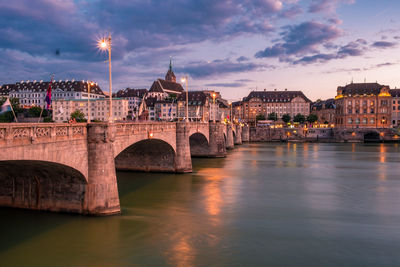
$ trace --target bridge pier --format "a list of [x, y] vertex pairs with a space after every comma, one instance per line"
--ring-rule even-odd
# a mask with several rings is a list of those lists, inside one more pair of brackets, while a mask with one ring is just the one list
[[241, 145], [242, 143], [242, 127], [239, 125], [235, 125], [232, 127], [236, 127], [236, 134], [234, 140], [234, 144], [237, 145]]
[[115, 127], [111, 124], [105, 123], [103, 124], [88, 124], [87, 138], [88, 144], [88, 183], [83, 205], [83, 212], [92, 215], [110, 215], [120, 213], [120, 205], [117, 184], [113, 150], [113, 143], [115, 139]]
[[242, 142], [248, 142], [250, 141], [250, 137], [249, 126], [246, 126], [246, 125], [242, 127]]
[[175, 167], [175, 171], [178, 173], [183, 173], [192, 172], [192, 165], [190, 149], [189, 136], [189, 123], [177, 123], [176, 126], [176, 148]]
[[227, 127], [227, 134], [226, 149], [232, 149], [234, 148], [234, 144], [233, 131], [232, 126], [233, 125], [229, 124], [225, 127]]
[[223, 131], [223, 127], [226, 127], [223, 124], [210, 122], [209, 125], [209, 153], [208, 157], [217, 157], [215, 158], [222, 157], [226, 157], [226, 149], [224, 136]]

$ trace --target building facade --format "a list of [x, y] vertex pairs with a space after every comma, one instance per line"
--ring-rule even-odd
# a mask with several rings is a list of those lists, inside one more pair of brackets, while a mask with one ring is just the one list
[[113, 93], [113, 97], [124, 99], [128, 99], [128, 104], [129, 114], [133, 120], [137, 116], [139, 109], [139, 107], [144, 98], [145, 98], [148, 91], [147, 89], [139, 89], [125, 88], [127, 89], [120, 90], [114, 94]]
[[155, 116], [157, 120], [168, 121], [172, 121], [176, 119], [177, 119], [177, 105], [176, 101], [170, 100], [164, 100], [160, 101], [155, 102]]
[[337, 89], [337, 95], [335, 98], [336, 111], [335, 116], [335, 126], [341, 128], [387, 128], [391, 126], [392, 101], [392, 97], [389, 86], [383, 85], [376, 83], [352, 83], [345, 86], [339, 86]]
[[[97, 84], [86, 81], [65, 80], [65, 81], [60, 80], [58, 81], [53, 81], [52, 86], [52, 101], [62, 99], [72, 100], [79, 99], [98, 99], [106, 97], [103, 92]], [[22, 81], [8, 86], [10, 87], [9, 96], [13, 98], [18, 98], [22, 107], [40, 106], [44, 106], [46, 94], [49, 87], [50, 82], [36, 81], [31, 81]], [[90, 96], [87, 92], [90, 85]]]
[[317, 115], [319, 124], [327, 124], [331, 125], [335, 123], [335, 114], [336, 112], [335, 107], [336, 109], [335, 103], [335, 99], [331, 98], [326, 100], [314, 102], [311, 106], [311, 113]]
[[[52, 119], [56, 122], [68, 122], [71, 116], [74, 111], [79, 110], [85, 114], [85, 118], [88, 119], [88, 106], [90, 106], [90, 117], [91, 121], [109, 121], [109, 99], [92, 99], [88, 100], [78, 99], [73, 100], [53, 100], [53, 108]], [[114, 121], [123, 121], [127, 119], [128, 113], [128, 99], [113, 98], [112, 105], [113, 116], [112, 119]]]
[[286, 91], [288, 90], [280, 91], [275, 90], [273, 91], [265, 91], [255, 91], [251, 92], [248, 96], [243, 99], [242, 103], [242, 107], [240, 110], [244, 113], [240, 114], [237, 114], [237, 116], [243, 118], [244, 121], [250, 122], [254, 122], [257, 115], [263, 115], [266, 119], [269, 115], [267, 114], [276, 113], [280, 119], [284, 114], [289, 114], [292, 118], [299, 113], [307, 117], [310, 113], [310, 105], [311, 101], [304, 95], [302, 91]]
[[392, 97], [392, 107], [391, 116], [392, 126], [395, 127], [399, 127], [400, 125], [400, 89], [392, 89], [391, 88], [390, 93]]
[[[188, 91], [188, 117], [190, 121], [195, 121], [208, 122], [210, 119], [210, 100], [208, 95], [202, 91]], [[178, 116], [178, 120], [183, 120], [186, 116], [186, 93], [184, 93], [179, 96], [177, 100]]]

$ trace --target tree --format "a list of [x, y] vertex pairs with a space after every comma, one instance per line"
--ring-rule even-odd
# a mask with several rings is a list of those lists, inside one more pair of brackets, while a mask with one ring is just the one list
[[256, 117], [256, 121], [263, 120], [265, 120], [265, 116], [262, 114], [258, 114]]
[[291, 117], [290, 114], [285, 114], [282, 116], [282, 120], [286, 123], [289, 123], [291, 121]]
[[268, 115], [268, 120], [278, 121], [276, 120], [278, 120], [278, 116], [277, 113], [273, 112], [269, 114]]
[[318, 120], [318, 116], [317, 115], [312, 113], [313, 114], [311, 114], [307, 117], [307, 121], [310, 123], [313, 123], [317, 121]]
[[79, 110], [75, 110], [75, 111], [71, 113], [71, 119], [75, 119], [77, 123], [78, 122], [86, 122], [85, 115], [82, 111]]
[[299, 113], [295, 115], [293, 121], [296, 122], [300, 123], [300, 124], [305, 122], [306, 119], [305, 116]]
[[29, 108], [28, 113], [30, 118], [31, 117], [39, 117], [42, 111], [42, 108], [37, 106], [32, 106], [34, 107]]

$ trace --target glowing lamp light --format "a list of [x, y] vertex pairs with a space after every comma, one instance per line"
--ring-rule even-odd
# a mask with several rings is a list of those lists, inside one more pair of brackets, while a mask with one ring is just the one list
[[380, 132], [380, 136], [384, 136], [384, 132]]
[[352, 132], [352, 136], [355, 136], [357, 134], [354, 132]]
[[148, 138], [151, 139], [153, 138], [153, 133], [151, 132], [148, 133]]
[[183, 83], [186, 82], [186, 78], [181, 78], [181, 82]]

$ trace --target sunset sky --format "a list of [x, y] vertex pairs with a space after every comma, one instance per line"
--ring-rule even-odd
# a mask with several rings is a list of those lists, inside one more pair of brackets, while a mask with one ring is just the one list
[[0, 84], [17, 82], [23, 80], [50, 80], [50, 74], [54, 72], [56, 80], [93, 80], [98, 82], [104, 91], [108, 89], [107, 54], [97, 50], [96, 40], [108, 32], [112, 32], [113, 87], [115, 91], [128, 87], [135, 88], [149, 88], [155, 79], [164, 77], [172, 56], [174, 72], [179, 80], [185, 74], [189, 75], [189, 90], [213, 89], [221, 92], [224, 98], [237, 101], [252, 90], [275, 89], [301, 90], [312, 100], [329, 98], [335, 96], [337, 86], [352, 82], [377, 82], [394, 87], [400, 87], [400, 0], [318, 0], [301, 1], [293, 0], [177, 0], [173, 1], [165, 0], [34, 0], [0, 0]]

